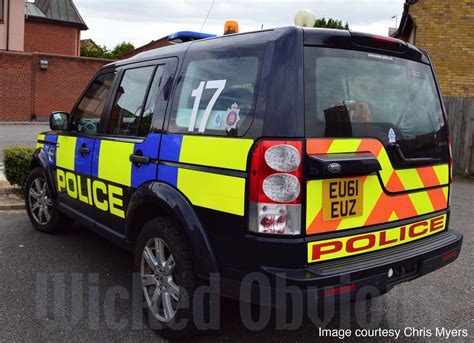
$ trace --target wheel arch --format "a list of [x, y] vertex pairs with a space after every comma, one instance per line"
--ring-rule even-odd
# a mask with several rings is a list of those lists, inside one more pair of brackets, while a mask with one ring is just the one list
[[175, 188], [165, 183], [157, 182], [149, 182], [136, 190], [130, 201], [126, 218], [126, 233], [127, 239], [134, 248], [138, 236], [144, 224], [151, 219], [160, 216], [169, 216], [178, 222], [182, 228], [192, 250], [193, 260], [196, 270], [199, 276], [206, 279], [209, 278], [210, 273], [218, 273], [217, 261], [208, 236], [203, 226], [188, 200]]

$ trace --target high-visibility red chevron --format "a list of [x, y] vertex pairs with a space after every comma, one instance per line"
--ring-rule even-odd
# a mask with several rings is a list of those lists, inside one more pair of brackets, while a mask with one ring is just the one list
[[[382, 143], [378, 140], [373, 138], [355, 139], [307, 139], [307, 154], [322, 154], [364, 152], [370, 152], [377, 158], [382, 168], [378, 176], [369, 176], [370, 183], [364, 182], [364, 207], [362, 216], [331, 221], [323, 221], [321, 201], [311, 202], [315, 205], [307, 210], [306, 227], [307, 234], [311, 234], [350, 229], [356, 227], [372, 225], [398, 220], [411, 218], [447, 208], [448, 181], [447, 176], [447, 164], [443, 165], [406, 169], [395, 170]], [[315, 197], [322, 197], [321, 186], [313, 186], [307, 194], [307, 199], [315, 199]], [[309, 180], [308, 184], [323, 182], [321, 180]], [[432, 206], [427, 206], [419, 201], [430, 201]], [[415, 191], [417, 196], [412, 195], [411, 191]], [[366, 198], [371, 196], [377, 199]]]

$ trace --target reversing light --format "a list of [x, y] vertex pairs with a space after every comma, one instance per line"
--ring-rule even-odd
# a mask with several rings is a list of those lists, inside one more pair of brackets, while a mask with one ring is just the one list
[[264, 179], [262, 187], [265, 195], [271, 200], [276, 202], [283, 203], [291, 202], [297, 199], [300, 193], [300, 183], [297, 177], [293, 175], [289, 174], [282, 173], [280, 174], [275, 174], [271, 175]]
[[257, 219], [257, 232], [269, 234], [275, 234], [296, 235], [300, 234], [300, 226], [299, 221], [301, 217], [301, 205], [269, 204], [265, 204], [259, 203], [257, 206], [257, 211], [256, 215]]
[[283, 172], [290, 172], [294, 171], [299, 167], [301, 160], [300, 155], [297, 149], [290, 145], [275, 145], [266, 150], [264, 157], [266, 162], [269, 167], [276, 171]]

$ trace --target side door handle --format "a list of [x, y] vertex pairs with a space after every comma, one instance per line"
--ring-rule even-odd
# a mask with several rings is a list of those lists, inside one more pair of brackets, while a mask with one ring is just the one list
[[150, 164], [150, 158], [146, 156], [133, 154], [131, 155], [130, 156], [130, 161], [136, 165], [138, 167], [145, 164], [145, 165]]
[[90, 148], [86, 146], [85, 145], [85, 144], [81, 146], [78, 150], [80, 154], [84, 157], [86, 155], [90, 154]]

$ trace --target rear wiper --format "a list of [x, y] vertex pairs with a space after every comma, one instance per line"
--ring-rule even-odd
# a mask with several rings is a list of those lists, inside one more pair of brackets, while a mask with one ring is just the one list
[[423, 164], [428, 163], [439, 162], [441, 158], [406, 158], [401, 149], [400, 145], [396, 143], [391, 143], [390, 146], [392, 146], [398, 155], [401, 160], [405, 163], [410, 164]]

